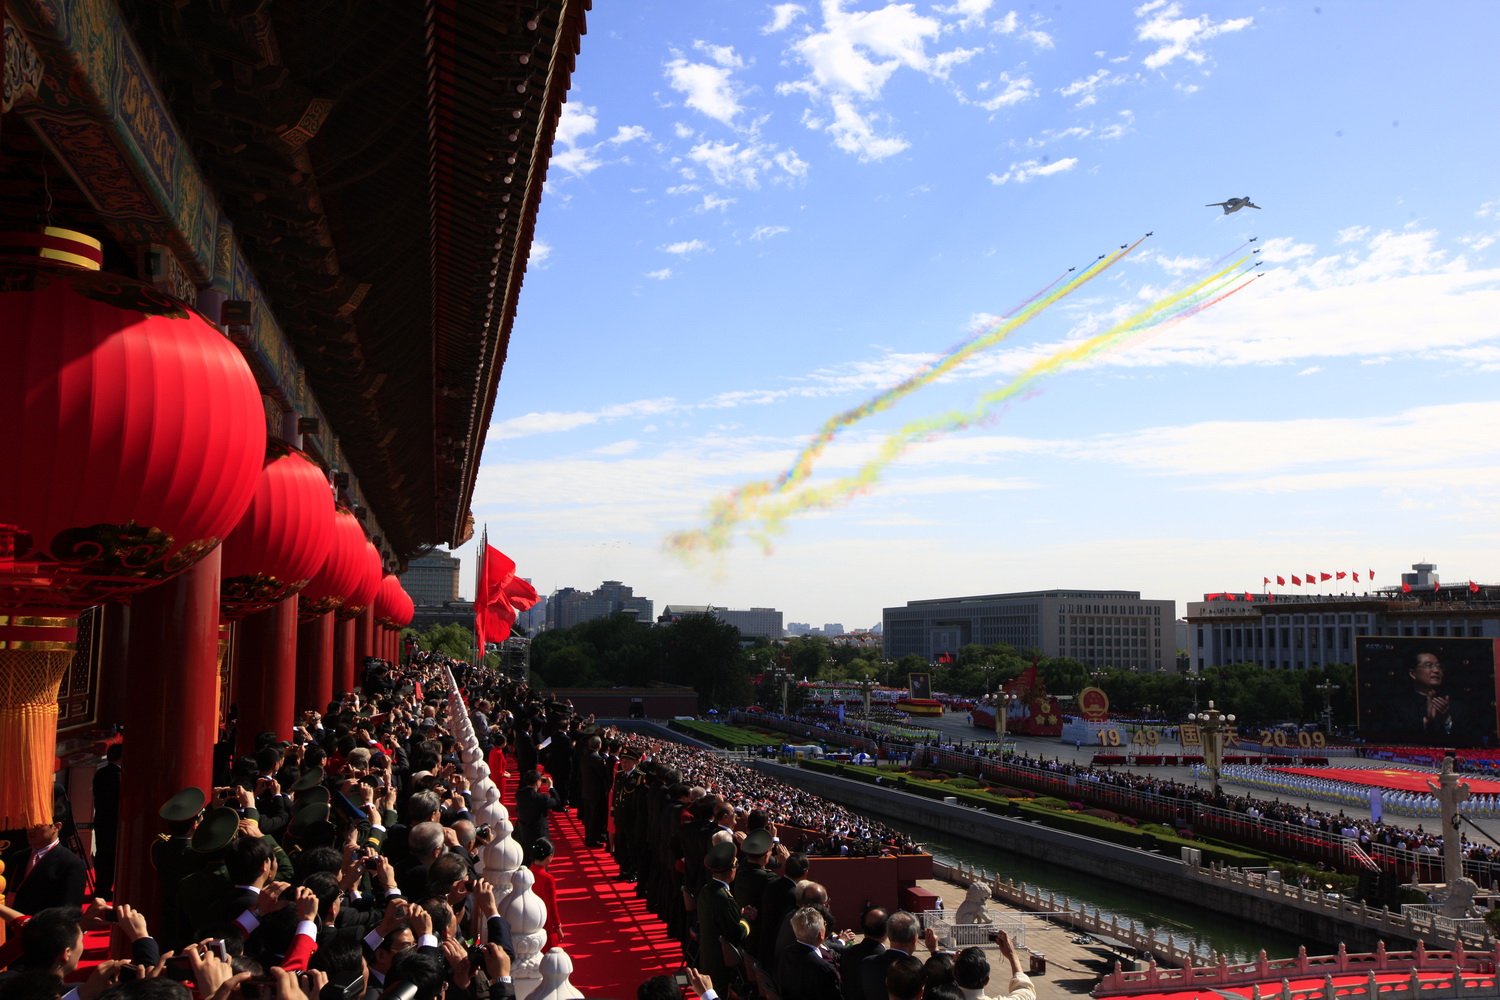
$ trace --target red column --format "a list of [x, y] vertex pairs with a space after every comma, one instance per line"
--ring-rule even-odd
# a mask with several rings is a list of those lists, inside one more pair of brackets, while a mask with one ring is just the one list
[[297, 600], [294, 596], [267, 610], [248, 616], [239, 623], [235, 677], [238, 711], [237, 750], [245, 754], [253, 749], [256, 736], [261, 732], [274, 731], [279, 739], [289, 741], [297, 707]]
[[100, 672], [98, 683], [98, 721], [101, 726], [126, 723], [126, 692], [129, 686], [128, 652], [130, 604], [111, 604], [100, 607], [96, 612], [103, 615], [101, 635]]
[[310, 622], [299, 625], [297, 631], [296, 676], [296, 712], [312, 709], [322, 713], [332, 699], [334, 683], [334, 649], [335, 619], [333, 613], [329, 611]]
[[130, 680], [125, 692], [127, 753], [122, 779], [116, 894], [143, 911], [154, 925], [160, 918], [160, 892], [148, 852], [159, 831], [158, 809], [171, 795], [191, 785], [211, 791], [213, 748], [217, 734], [217, 656], [219, 615], [220, 553], [217, 548], [186, 572], [132, 599], [127, 667]]
[[344, 691], [352, 690], [354, 684], [357, 625], [357, 619], [349, 619], [336, 621], [334, 636], [334, 658], [333, 689], [334, 695]]
[[364, 661], [366, 657], [379, 656], [377, 638], [380, 628], [375, 624], [374, 605], [366, 608], [356, 620], [356, 634], [354, 668], [354, 677], [350, 688], [362, 684], [364, 673]]

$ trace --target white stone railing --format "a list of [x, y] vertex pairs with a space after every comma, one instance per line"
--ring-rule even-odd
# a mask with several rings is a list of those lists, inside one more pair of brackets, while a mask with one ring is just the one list
[[[1222, 958], [1210, 966], [1187, 965], [1177, 969], [1159, 968], [1153, 960], [1145, 970], [1130, 972], [1118, 970], [1104, 977], [1093, 992], [1097, 996], [1174, 991], [1204, 990], [1256, 984], [1252, 996], [1298, 1000], [1358, 996], [1388, 1000], [1458, 996], [1495, 996], [1497, 982], [1494, 970], [1500, 959], [1500, 945], [1487, 952], [1466, 952], [1461, 945], [1450, 951], [1428, 951], [1419, 943], [1414, 951], [1387, 951], [1382, 943], [1372, 954], [1349, 954], [1342, 946], [1335, 955], [1311, 957], [1301, 948], [1296, 958], [1269, 961], [1263, 951], [1257, 961], [1232, 965]], [[1290, 980], [1323, 978], [1322, 985], [1292, 991]], [[1334, 976], [1365, 975], [1364, 981], [1334, 987]], [[1386, 972], [1408, 972], [1404, 981], [1379, 976]]]
[[1212, 957], [1196, 952], [1191, 942], [1179, 942], [1171, 935], [1161, 937], [1144, 925], [1128, 917], [1123, 921], [1116, 915], [1103, 915], [1101, 911], [1039, 887], [1035, 887], [964, 865], [948, 865], [934, 860], [934, 877], [966, 887], [976, 882], [988, 886], [993, 898], [1083, 932], [1109, 938], [1139, 953], [1160, 957], [1165, 964], [1177, 966], [1211, 961]]

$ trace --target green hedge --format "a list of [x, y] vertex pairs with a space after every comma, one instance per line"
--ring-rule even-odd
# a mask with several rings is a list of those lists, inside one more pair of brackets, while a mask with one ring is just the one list
[[[879, 775], [873, 768], [822, 760], [801, 760], [800, 764], [804, 769], [850, 778], [872, 784], [881, 776], [883, 785], [937, 800], [949, 797], [992, 813], [1036, 821], [1045, 826], [1131, 847], [1142, 847], [1151, 843], [1163, 853], [1176, 854], [1180, 846], [1200, 849], [1206, 863], [1221, 862], [1237, 867], [1263, 867], [1269, 865], [1267, 856], [1217, 842], [1181, 838], [1163, 827], [1147, 840], [1139, 828], [1041, 804], [1048, 799], [1031, 800], [1023, 798], [1010, 799], [983, 791], [957, 787], [951, 782], [925, 781], [904, 776]], [[1062, 799], [1049, 800], [1066, 808]]]
[[740, 749], [751, 747], [780, 747], [787, 741], [729, 725], [693, 720], [674, 720], [670, 721], [669, 728], [692, 735], [719, 746]]

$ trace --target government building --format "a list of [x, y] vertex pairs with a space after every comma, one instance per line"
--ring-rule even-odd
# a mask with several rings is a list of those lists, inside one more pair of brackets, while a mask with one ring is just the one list
[[1500, 638], [1500, 587], [1469, 583], [1441, 585], [1434, 565], [1421, 563], [1402, 576], [1403, 585], [1359, 594], [1301, 595], [1254, 595], [1250, 602], [1215, 599], [1189, 603], [1185, 618], [1188, 628], [1192, 669], [1199, 670], [1237, 663], [1302, 670], [1333, 664], [1355, 664], [1355, 638], [1362, 636], [1453, 637]]
[[1072, 656], [1090, 667], [1155, 672], [1176, 668], [1173, 635], [1176, 601], [1142, 599], [1138, 591], [1051, 590], [912, 601], [883, 611], [883, 655], [893, 659], [913, 653], [933, 662], [943, 653], [955, 654], [963, 645], [1008, 643], [1019, 650], [1035, 649], [1044, 657]]

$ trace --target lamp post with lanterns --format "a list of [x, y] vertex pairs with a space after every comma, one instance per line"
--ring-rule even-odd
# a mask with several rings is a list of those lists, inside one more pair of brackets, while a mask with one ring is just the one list
[[1218, 710], [1211, 699], [1206, 710], [1189, 714], [1188, 718], [1199, 726], [1202, 736], [1205, 760], [1209, 768], [1214, 794], [1219, 794], [1223, 749], [1226, 736], [1234, 730], [1235, 716]]
[[1008, 720], [1009, 707], [1019, 699], [1019, 695], [1011, 692], [1006, 692], [1003, 687], [997, 690], [995, 698], [995, 727], [1001, 751], [1003, 752]]
[[1332, 714], [1331, 699], [1334, 694], [1340, 690], [1340, 686], [1327, 681], [1314, 687], [1322, 695], [1324, 703], [1323, 714], [1323, 722], [1325, 734], [1332, 736]]

